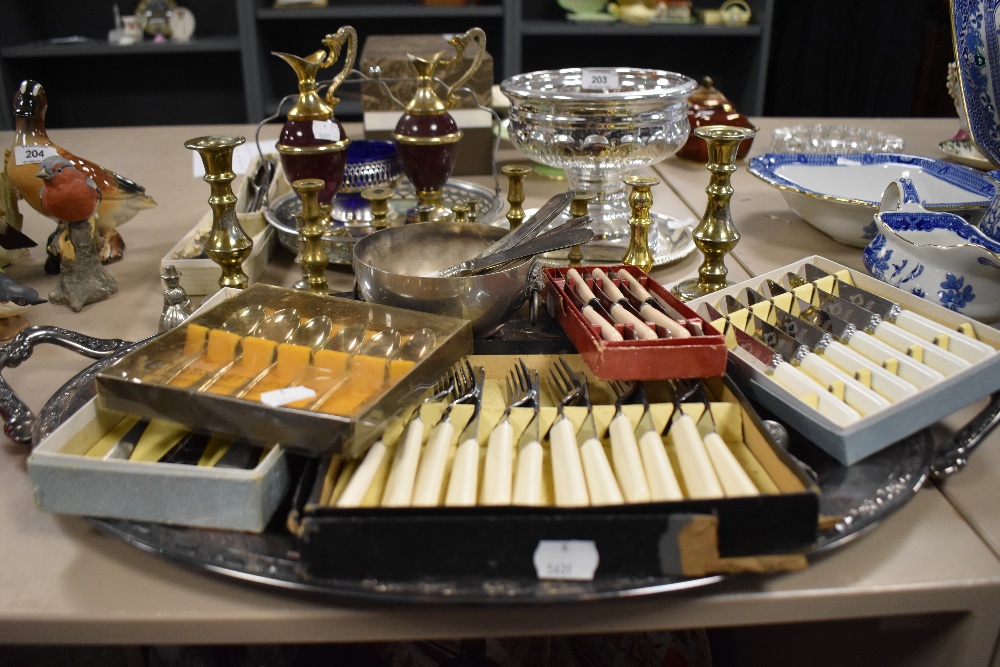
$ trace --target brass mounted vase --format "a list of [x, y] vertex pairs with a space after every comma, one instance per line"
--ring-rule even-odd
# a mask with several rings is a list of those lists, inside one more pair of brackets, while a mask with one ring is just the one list
[[[453, 172], [458, 153], [459, 143], [463, 134], [449, 111], [460, 101], [454, 91], [461, 86], [478, 70], [485, 56], [486, 38], [483, 29], [473, 28], [465, 33], [452, 37], [449, 42], [456, 54], [451, 58], [444, 58], [447, 52], [440, 52], [427, 59], [411, 54], [409, 58], [417, 74], [417, 89], [396, 126], [393, 136], [405, 173], [414, 186], [419, 204], [435, 206], [435, 214], [432, 218], [448, 218], [451, 214], [441, 203], [442, 190]], [[463, 61], [466, 48], [473, 42], [479, 47], [470, 66], [444, 93], [443, 98], [435, 92], [435, 74], [455, 67]]]
[[[357, 33], [352, 26], [343, 26], [335, 33], [324, 37], [323, 48], [304, 58], [286, 53], [272, 52], [293, 67], [298, 79], [299, 96], [286, 117], [277, 145], [282, 165], [289, 182], [305, 179], [321, 179], [325, 185], [318, 195], [319, 205], [328, 212], [334, 196], [342, 181], [346, 164], [346, 151], [350, 142], [340, 121], [334, 117], [334, 109], [339, 101], [335, 94], [338, 87], [352, 70], [357, 55]], [[330, 67], [339, 60], [343, 51], [343, 69], [331, 80], [324, 97], [318, 92], [317, 77], [319, 70]]]

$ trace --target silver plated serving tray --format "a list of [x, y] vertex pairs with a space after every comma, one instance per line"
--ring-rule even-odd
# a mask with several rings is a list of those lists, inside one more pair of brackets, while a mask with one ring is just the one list
[[[481, 186], [464, 181], [452, 180], [445, 185], [442, 192], [442, 204], [448, 208], [472, 199], [479, 203], [477, 212], [478, 222], [482, 224], [494, 224], [500, 217], [503, 202], [495, 192]], [[299, 237], [295, 219], [301, 212], [301, 203], [296, 194], [292, 192], [277, 199], [264, 209], [264, 217], [276, 231], [280, 243], [294, 253], [298, 252]], [[323, 236], [324, 247], [332, 264], [351, 265], [353, 258], [353, 250], [355, 242], [375, 230], [369, 224], [345, 224], [337, 228], [337, 233], [328, 233]], [[410, 181], [402, 180], [394, 188], [396, 193], [389, 203], [398, 216], [405, 217], [407, 210], [415, 206], [417, 202], [414, 187]]]
[[[446, 604], [546, 603], [652, 595], [695, 588], [722, 581], [723, 576], [692, 578], [665, 576], [633, 577], [600, 577], [588, 582], [540, 581], [528, 578], [486, 580], [481, 578], [400, 580], [332, 579], [305, 583], [296, 576], [297, 555], [294, 542], [280, 520], [262, 534], [180, 527], [150, 523], [92, 518], [91, 522], [114, 536], [145, 551], [223, 575], [274, 587], [310, 591], [346, 598]], [[791, 442], [788, 449], [815, 475], [821, 490], [820, 509], [824, 515], [843, 517], [835, 526], [818, 535], [813, 554], [830, 550], [869, 530], [911, 499], [930, 476], [944, 476], [964, 467], [971, 452], [1000, 419], [1000, 395], [996, 395], [976, 418], [947, 441], [937, 446], [926, 429], [850, 467], [843, 467], [807, 444]], [[0, 372], [27, 360], [36, 344], [53, 343], [98, 360], [61, 387], [35, 416], [0, 376], [0, 408], [8, 435], [19, 442], [39, 442], [95, 395], [95, 374], [104, 367], [144, 344], [93, 338], [55, 327], [30, 327], [0, 350]], [[785, 430], [771, 421], [779, 436]]]

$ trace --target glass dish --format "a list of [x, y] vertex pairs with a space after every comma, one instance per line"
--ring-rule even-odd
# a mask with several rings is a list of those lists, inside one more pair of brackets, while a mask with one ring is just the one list
[[828, 154], [835, 153], [863, 153], [902, 152], [905, 142], [899, 137], [868, 129], [848, 126], [819, 124], [781, 127], [774, 130], [770, 152], [781, 153]]

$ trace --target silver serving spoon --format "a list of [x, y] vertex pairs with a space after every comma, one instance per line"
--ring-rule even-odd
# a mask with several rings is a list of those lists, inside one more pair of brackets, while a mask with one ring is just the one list
[[328, 344], [333, 335], [333, 322], [331, 318], [325, 315], [320, 315], [310, 319], [296, 328], [289, 341], [294, 344], [309, 347], [315, 350], [321, 349]]
[[360, 323], [352, 323], [347, 325], [339, 332], [330, 339], [326, 346], [327, 349], [340, 352], [353, 353], [361, 345], [364, 340], [366, 330], [364, 325]]

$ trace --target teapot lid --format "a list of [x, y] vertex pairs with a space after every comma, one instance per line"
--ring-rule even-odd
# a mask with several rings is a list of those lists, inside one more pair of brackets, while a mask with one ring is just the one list
[[732, 112], [736, 110], [734, 106], [728, 98], [720, 91], [714, 87], [714, 82], [710, 76], [703, 77], [699, 86], [691, 95], [689, 99], [689, 106], [693, 109], [711, 109], [720, 108], [727, 112]]

